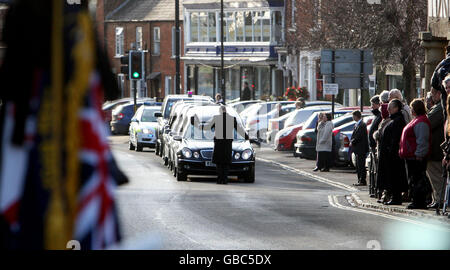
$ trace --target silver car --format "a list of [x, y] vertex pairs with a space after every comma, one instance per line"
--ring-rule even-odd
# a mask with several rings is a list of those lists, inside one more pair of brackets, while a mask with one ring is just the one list
[[129, 150], [142, 151], [143, 147], [155, 148], [157, 136], [156, 131], [157, 123], [157, 119], [154, 114], [162, 109], [160, 106], [147, 106], [143, 105], [136, 112], [131, 121], [129, 129]]

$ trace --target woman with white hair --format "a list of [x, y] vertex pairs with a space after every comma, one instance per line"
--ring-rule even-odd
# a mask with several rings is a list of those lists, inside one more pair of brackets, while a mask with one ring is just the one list
[[388, 104], [389, 102], [389, 91], [387, 90], [385, 90], [381, 92], [380, 95], [380, 99], [382, 103]]
[[401, 101], [403, 105], [402, 109], [402, 113], [405, 121], [407, 125], [412, 119], [412, 116], [410, 107], [406, 104], [402, 94], [400, 90], [398, 89], [393, 89], [389, 91], [389, 101], [394, 100], [392, 99], [397, 99]]

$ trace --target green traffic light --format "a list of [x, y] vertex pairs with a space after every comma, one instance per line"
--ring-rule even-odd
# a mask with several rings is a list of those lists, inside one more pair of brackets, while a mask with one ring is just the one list
[[133, 75], [134, 78], [138, 78], [139, 77], [139, 73], [138, 72], [134, 72]]

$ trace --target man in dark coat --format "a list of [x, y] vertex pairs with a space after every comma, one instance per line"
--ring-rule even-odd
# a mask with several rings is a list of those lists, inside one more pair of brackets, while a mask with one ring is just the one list
[[399, 144], [403, 130], [406, 125], [406, 122], [401, 111], [403, 105], [401, 101], [397, 99], [393, 99], [389, 104], [389, 113], [392, 121], [385, 128], [382, 137], [381, 147], [386, 150], [386, 170], [385, 175], [387, 179], [385, 179], [385, 187], [392, 195], [390, 201], [385, 203], [387, 205], [402, 205], [402, 192], [408, 192], [408, 184], [405, 164], [404, 160], [399, 157]]
[[353, 131], [351, 141], [350, 141], [353, 153], [356, 155], [356, 166], [358, 177], [358, 182], [354, 186], [366, 186], [366, 173], [367, 175], [365, 164], [365, 160], [367, 156], [369, 149], [369, 144], [368, 139], [367, 128], [366, 124], [362, 120], [362, 116], [360, 111], [353, 111], [353, 119], [356, 123]]
[[377, 95], [372, 97], [370, 101], [372, 109], [372, 113], [375, 117], [370, 128], [369, 133], [369, 143], [370, 149], [374, 152], [376, 152], [375, 147], [376, 149], [376, 142], [374, 138], [373, 139], [373, 135], [378, 129], [382, 119], [381, 113], [379, 109], [380, 107], [380, 100], [379, 95]]
[[[380, 108], [381, 104], [379, 95], [377, 95], [372, 97], [370, 101], [372, 109], [372, 113], [375, 117], [370, 128], [369, 133], [369, 145], [371, 154], [373, 158], [372, 161], [373, 162], [375, 167], [374, 168], [376, 172], [377, 170], [378, 165], [377, 148], [376, 150], [377, 143], [374, 138], [374, 134], [379, 128], [380, 124], [382, 120], [382, 116], [380, 110]], [[369, 191], [371, 197], [376, 197], [377, 185], [376, 179], [370, 178], [371, 179]]]
[[244, 87], [241, 98], [240, 97], [240, 101], [244, 101], [251, 100], [252, 96], [251, 98], [251, 91], [248, 85], [248, 82], [244, 82]]
[[442, 187], [444, 179], [442, 175], [443, 170], [442, 165], [443, 154], [440, 146], [444, 141], [444, 121], [441, 103], [441, 92], [433, 88], [430, 91], [433, 101], [435, 104], [430, 110], [427, 115], [430, 121], [431, 125], [431, 134], [432, 138], [431, 149], [431, 154], [429, 159], [427, 163], [427, 174], [431, 184], [432, 188], [432, 196], [433, 202], [427, 207], [431, 208], [435, 208], [440, 206], [442, 193]]
[[227, 113], [225, 105], [221, 105], [220, 110], [220, 114], [214, 116], [210, 122], [203, 127], [206, 128], [214, 128], [215, 132], [214, 141], [214, 147], [212, 161], [216, 165], [218, 177], [217, 184], [227, 184], [228, 180], [228, 173], [229, 167], [232, 161], [232, 144], [234, 137], [234, 131], [236, 130], [238, 134], [247, 140], [248, 136], [245, 132], [242, 126], [238, 124], [236, 118]]

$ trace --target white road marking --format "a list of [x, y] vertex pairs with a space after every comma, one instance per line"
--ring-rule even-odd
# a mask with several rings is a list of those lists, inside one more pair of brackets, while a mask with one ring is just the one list
[[330, 205], [336, 208], [351, 211], [368, 214], [382, 217], [393, 220], [405, 222], [430, 229], [439, 230], [447, 232], [450, 232], [450, 229], [441, 227], [442, 226], [438, 226], [431, 224], [422, 222], [409, 219], [391, 215], [386, 214], [362, 209], [345, 206], [344, 206], [339, 203], [336, 195], [329, 195], [328, 198]]
[[263, 158], [257, 157], [256, 159], [264, 162], [271, 163], [277, 166], [279, 166], [285, 169], [295, 173], [315, 180], [335, 187], [346, 190], [346, 191], [355, 192], [359, 191], [359, 190], [355, 188], [345, 184], [327, 179], [326, 178], [315, 175], [302, 170], [298, 169], [292, 167], [275, 161], [269, 160]]

